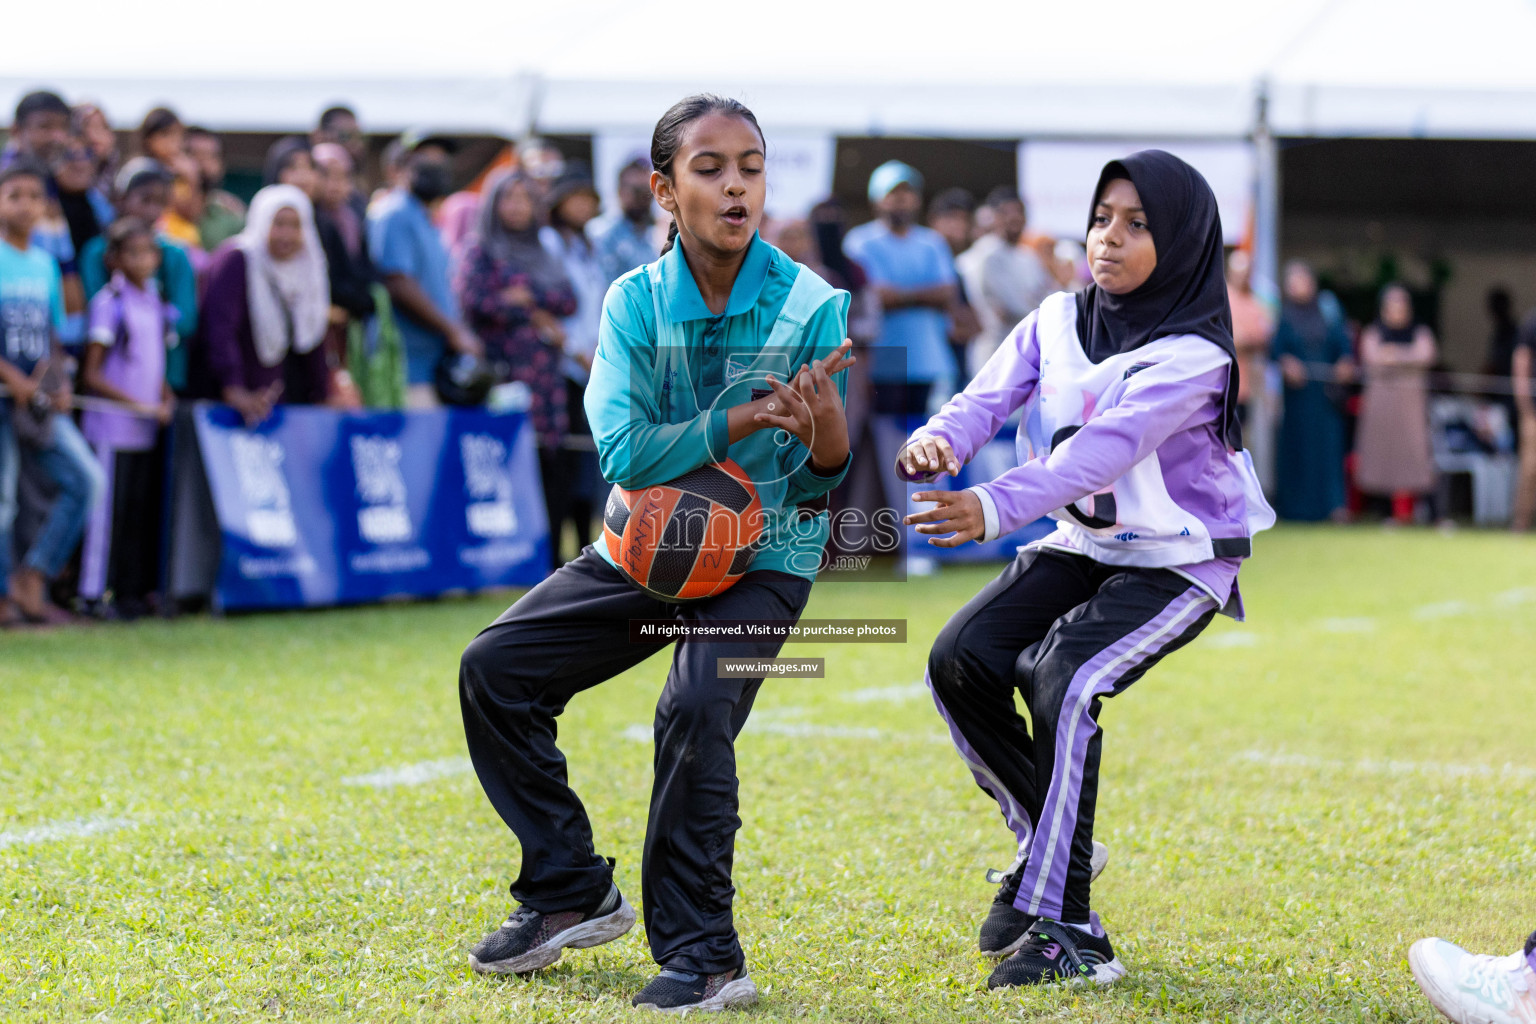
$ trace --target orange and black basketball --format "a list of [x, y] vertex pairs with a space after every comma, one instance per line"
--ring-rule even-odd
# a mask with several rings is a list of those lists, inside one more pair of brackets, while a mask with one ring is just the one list
[[604, 539], [621, 572], [649, 594], [666, 601], [697, 600], [724, 592], [746, 572], [758, 548], [765, 521], [753, 482], [736, 462], [729, 459], [694, 470], [667, 483], [636, 490], [612, 489], [604, 511]]

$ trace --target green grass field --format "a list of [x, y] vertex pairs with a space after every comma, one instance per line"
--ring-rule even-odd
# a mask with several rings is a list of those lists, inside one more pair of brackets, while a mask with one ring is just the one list
[[[907, 617], [908, 645], [794, 645], [785, 654], [827, 657], [828, 679], [767, 682], [739, 747], [743, 825], [736, 852], [737, 922], [763, 997], [748, 1018], [843, 1021], [1432, 1021], [1405, 964], [1409, 943], [1434, 932], [1486, 951], [1511, 952], [1536, 922], [1536, 543], [1498, 535], [1361, 530], [1281, 530], [1264, 536], [1243, 580], [1251, 622], [1217, 621], [1202, 638], [1107, 705], [1098, 833], [1112, 853], [1094, 899], [1131, 974], [1111, 990], [987, 993], [974, 934], [993, 892], [982, 872], [1010, 860], [1010, 835], [956, 758], [919, 680], [929, 640], [997, 567], [958, 569], [908, 584], [825, 584], [814, 592], [808, 616]], [[466, 968], [466, 950], [506, 914], [519, 852], [467, 771], [455, 683], [461, 646], [505, 605], [505, 598], [0, 636], [0, 1019], [55, 1022], [245, 1020], [600, 1021], [634, 1019], [627, 1000], [654, 972], [641, 931], [526, 979], [477, 977]], [[652, 753], [646, 735], [665, 664], [658, 658], [572, 703], [560, 734], [603, 852], [618, 857], [618, 881], [635, 904]]]

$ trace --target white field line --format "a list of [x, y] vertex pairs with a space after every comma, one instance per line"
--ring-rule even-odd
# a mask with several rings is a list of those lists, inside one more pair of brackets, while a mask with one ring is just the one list
[[1235, 760], [1273, 767], [1339, 770], [1391, 776], [1432, 776], [1448, 778], [1478, 778], [1516, 780], [1536, 779], [1536, 767], [1512, 764], [1496, 765], [1463, 764], [1433, 761], [1421, 762], [1390, 759], [1362, 759], [1353, 761], [1257, 750], [1249, 750], [1237, 755]]
[[[782, 736], [798, 738], [843, 739], [950, 744], [947, 737], [936, 733], [932, 735], [917, 733], [888, 732], [877, 728], [780, 721], [756, 722], [750, 718], [743, 732], [752, 734]], [[651, 743], [654, 738], [653, 726], [636, 723], [628, 726], [621, 731], [621, 737], [632, 742]]]
[[766, 722], [789, 721], [801, 720], [809, 714], [809, 709], [803, 706], [793, 705], [778, 707], [754, 708], [751, 714], [750, 722], [760, 724]]
[[[768, 722], [756, 723], [749, 719], [744, 732], [806, 738], [812, 737], [854, 739], [888, 739], [905, 738], [885, 733], [874, 728], [831, 726], [800, 722]], [[632, 724], [622, 731], [623, 738], [635, 742], [652, 743], [654, 738], [653, 726]]]
[[1257, 646], [1261, 641], [1261, 635], [1245, 630], [1222, 633], [1199, 641], [1199, 646], [1221, 649], [1242, 648]]
[[[786, 722], [801, 723], [810, 714], [810, 709], [804, 706], [792, 705], [776, 707], [754, 708], [747, 727], [761, 730], [767, 725]], [[624, 738], [637, 742], [651, 742], [653, 738], [653, 727], [635, 724], [625, 728], [621, 734]]]
[[470, 773], [474, 770], [468, 757], [451, 757], [402, 765], [365, 774], [343, 777], [342, 784], [349, 786], [363, 786], [382, 789], [423, 784], [443, 778]]
[[745, 731], [772, 735], [805, 738], [864, 739], [873, 740], [894, 739], [901, 738], [873, 727], [858, 727], [789, 722], [769, 722], [754, 726], [749, 719]]
[[0, 830], [0, 849], [16, 846], [26, 846], [77, 838], [83, 838], [133, 827], [133, 819], [118, 817], [98, 816], [86, 818], [53, 822], [18, 830]]
[[930, 695], [926, 685], [919, 683], [857, 689], [841, 694], [840, 699], [845, 702], [860, 704], [875, 703], [904, 703], [921, 699], [929, 699]]
[[1374, 619], [1369, 617], [1335, 617], [1322, 619], [1318, 623], [1319, 627], [1327, 632], [1345, 634], [1355, 634], [1373, 632], [1376, 628], [1376, 623]]
[[1429, 620], [1470, 615], [1476, 613], [1476, 607], [1468, 602], [1457, 600], [1422, 605], [1413, 611], [1413, 618], [1421, 620]]
[[[1536, 587], [1517, 587], [1494, 594], [1482, 601], [1450, 600], [1425, 604], [1412, 609], [1408, 612], [1414, 620], [1425, 621], [1476, 615], [1487, 609], [1509, 609], [1536, 602]], [[1326, 632], [1347, 634], [1374, 632], [1378, 623], [1371, 617], [1335, 617], [1316, 620], [1313, 625]], [[1207, 640], [1206, 646], [1224, 646]], [[1231, 646], [1247, 646], [1233, 640]]]

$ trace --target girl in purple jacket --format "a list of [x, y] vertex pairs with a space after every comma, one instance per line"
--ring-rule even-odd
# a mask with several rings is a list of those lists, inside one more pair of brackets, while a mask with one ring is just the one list
[[[1219, 611], [1242, 618], [1236, 576], [1254, 533], [1274, 523], [1242, 444], [1235, 408], [1237, 378], [1223, 266], [1222, 232], [1215, 197], [1200, 173], [1169, 153], [1151, 149], [1106, 165], [1095, 190], [1086, 243], [1094, 284], [1078, 295], [1056, 293], [1018, 325], [969, 386], [909, 439], [898, 460], [898, 475], [921, 483], [959, 470], [1021, 406], [1017, 467], [976, 488], [916, 494], [937, 507], [906, 517], [937, 546], [992, 540], [1048, 514], [1059, 523], [1054, 533], [1024, 548], [1004, 572], [950, 619], [931, 650], [925, 678], [962, 758], [1018, 838], [1018, 853], [981, 929], [980, 950], [1002, 960], [987, 981], [991, 988], [1082, 979], [1108, 984], [1125, 973], [1090, 903], [1090, 883], [1108, 852], [1092, 840], [1101, 740], [1097, 721], [1101, 699], [1118, 694], [1165, 656], [1194, 639]], [[1014, 708], [1015, 688], [1025, 695], [1034, 733]]]

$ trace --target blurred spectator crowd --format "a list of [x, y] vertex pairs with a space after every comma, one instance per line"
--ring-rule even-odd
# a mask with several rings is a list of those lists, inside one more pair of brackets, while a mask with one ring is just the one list
[[[366, 139], [353, 110], [328, 108], [308, 136], [281, 138], [266, 154], [262, 188], [246, 203], [226, 189], [222, 139], [160, 107], [145, 115], [129, 157], [101, 109], [40, 90], [21, 99], [0, 162], [0, 580], [0, 625], [74, 620], [61, 603], [100, 617], [135, 617], [160, 606], [167, 433], [190, 400], [222, 401], [253, 427], [281, 403], [422, 410], [448, 403], [528, 412], [557, 556], [567, 523], [578, 545], [588, 543], [604, 492], [581, 404], [608, 287], [618, 276], [655, 259], [667, 230], [650, 196], [650, 163], [638, 158], [617, 173], [617, 209], [604, 211], [588, 166], [535, 139], [455, 193], [454, 138], [411, 131], [390, 143], [371, 182]], [[849, 333], [864, 351], [847, 401], [854, 445], [889, 466], [912, 424], [960, 389], [1046, 294], [1088, 284], [1081, 245], [1032, 233], [1019, 194], [1003, 185], [980, 200], [957, 188], [929, 196], [918, 170], [890, 160], [867, 183], [872, 220], [853, 226], [851, 211], [829, 199], [801, 218], [764, 222], [764, 237], [854, 296]], [[1277, 502], [1282, 516], [1305, 520], [1350, 518], [1378, 495], [1396, 521], [1433, 514], [1442, 474], [1429, 386], [1437, 344], [1401, 286], [1385, 289], [1376, 321], [1354, 326], [1304, 264], [1286, 267], [1281, 302], [1266, 302], [1250, 287], [1248, 254], [1234, 250], [1228, 275], [1246, 407], [1268, 399], [1278, 378]], [[1503, 426], [1478, 411], [1463, 418], [1477, 444], [1518, 447], [1525, 462], [1513, 521], [1527, 529], [1536, 510], [1536, 420], [1529, 385], [1536, 328], [1520, 329], [1506, 307], [1498, 323], [1489, 373], [1506, 382], [1497, 402]], [[839, 500], [858, 507], [906, 507], [909, 494], [887, 472], [852, 473]]]
[[[1379, 516], [1388, 526], [1435, 522], [1447, 528], [1464, 508], [1480, 526], [1508, 523], [1517, 531], [1528, 531], [1536, 518], [1536, 408], [1532, 402], [1533, 355], [1536, 351], [1536, 314], [1519, 324], [1507, 290], [1495, 287], [1487, 298], [1493, 330], [1480, 374], [1446, 372], [1434, 331], [1416, 315], [1413, 295], [1405, 284], [1393, 280], [1379, 290], [1374, 317], [1363, 322], [1348, 317], [1336, 295], [1320, 286], [1312, 266], [1294, 260], [1284, 266], [1277, 315], [1271, 317], [1249, 288], [1246, 253], [1234, 253], [1228, 275], [1237, 349], [1245, 357], [1245, 402], [1271, 401], [1278, 390], [1275, 493], [1278, 515], [1289, 520], [1349, 522]], [[1252, 386], [1269, 370], [1278, 378], [1278, 389]]]

